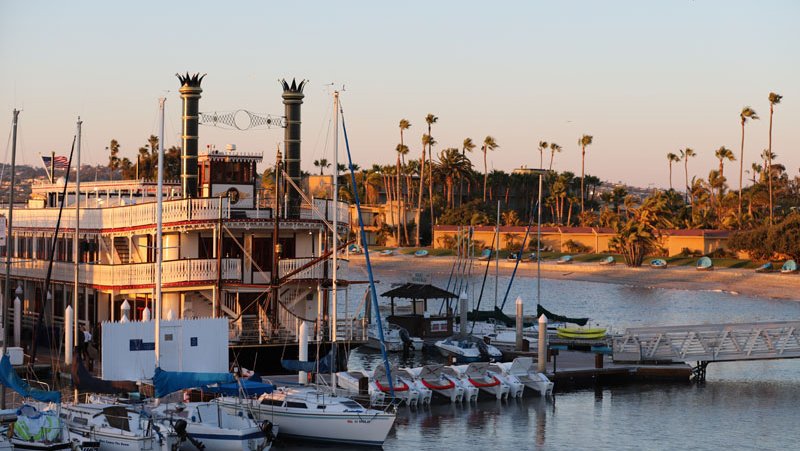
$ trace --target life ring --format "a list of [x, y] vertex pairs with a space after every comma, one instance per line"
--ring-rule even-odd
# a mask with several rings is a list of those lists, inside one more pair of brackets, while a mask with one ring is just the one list
[[[400, 383], [403, 385], [394, 387], [394, 391], [397, 392], [401, 392], [408, 391], [409, 389], [408, 385], [406, 383], [402, 382]], [[388, 392], [390, 391], [389, 387], [385, 387], [377, 380], [375, 380], [375, 383], [378, 389], [383, 392]]]
[[451, 380], [448, 380], [448, 384], [444, 385], [435, 385], [428, 382], [424, 379], [420, 380], [422, 381], [423, 385], [429, 389], [434, 390], [446, 390], [451, 389], [455, 387], [455, 383]]
[[480, 388], [493, 387], [499, 385], [500, 383], [499, 379], [495, 376], [493, 376], [493, 381], [491, 382], [478, 382], [471, 378], [468, 379], [471, 384], [476, 387]]

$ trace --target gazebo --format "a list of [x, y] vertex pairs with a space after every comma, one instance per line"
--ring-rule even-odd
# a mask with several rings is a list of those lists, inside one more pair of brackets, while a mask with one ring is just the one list
[[[411, 334], [422, 338], [431, 337], [440, 337], [452, 335], [453, 325], [453, 319], [449, 307], [445, 309], [444, 303], [451, 299], [457, 299], [458, 295], [430, 284], [412, 283], [406, 283], [381, 294], [381, 296], [391, 298], [391, 315], [387, 320], [408, 330]], [[395, 315], [395, 298], [412, 300], [412, 313], [407, 315]], [[445, 311], [444, 316], [428, 314], [428, 299], [441, 299], [443, 304], [441, 310]]]

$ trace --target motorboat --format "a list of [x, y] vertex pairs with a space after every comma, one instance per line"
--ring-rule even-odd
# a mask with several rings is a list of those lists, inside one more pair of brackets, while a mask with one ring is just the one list
[[424, 249], [420, 249], [420, 250], [415, 251], [413, 255], [417, 258], [423, 258], [428, 256], [429, 254], [429, 252], [428, 251]]
[[158, 422], [164, 425], [175, 428], [179, 432], [185, 432], [187, 440], [181, 443], [180, 449], [186, 451], [194, 451], [199, 445], [211, 450], [230, 451], [268, 451], [271, 447], [272, 441], [277, 431], [269, 420], [264, 420], [257, 422], [249, 415], [239, 415], [222, 408], [218, 402], [196, 402], [184, 403], [180, 402], [175, 404], [161, 404], [150, 411]]
[[486, 261], [491, 259], [492, 255], [492, 250], [490, 249], [484, 249], [481, 253], [477, 260], [482, 261]]
[[182, 425], [166, 425], [155, 421], [151, 415], [141, 409], [131, 405], [108, 403], [84, 403], [82, 404], [62, 404], [61, 409], [61, 416], [72, 434], [98, 442], [101, 450], [118, 451], [142, 451], [149, 450], [172, 451], [178, 449], [182, 440], [177, 431]]
[[482, 391], [494, 396], [498, 399], [507, 399], [510, 393], [510, 389], [509, 385], [503, 382], [494, 374], [490, 370], [490, 364], [486, 362], [474, 362], [467, 365], [453, 366], [452, 368], [468, 381], [471, 385]]
[[415, 376], [417, 380], [421, 382], [425, 387], [435, 393], [448, 399], [452, 402], [463, 402], [465, 391], [462, 386], [446, 376], [443, 371], [445, 367], [440, 364], [432, 364], [416, 368], [409, 369]]
[[612, 266], [616, 264], [616, 259], [612, 256], [608, 256], [600, 260], [599, 264], [601, 265], [608, 266]]
[[215, 399], [223, 408], [236, 414], [251, 414], [256, 421], [268, 420], [278, 427], [278, 438], [291, 438], [303, 440], [354, 445], [382, 446], [395, 422], [396, 412], [366, 408], [354, 400], [334, 393], [321, 387], [309, 386], [297, 387], [279, 387], [271, 393], [265, 393], [256, 398], [243, 398], [226, 396]]
[[775, 269], [774, 268], [771, 262], [767, 262], [756, 268], [755, 272], [760, 273], [766, 273], [771, 272]]
[[397, 375], [398, 379], [412, 387], [418, 392], [418, 404], [427, 405], [431, 403], [433, 393], [432, 389], [426, 386], [422, 381], [418, 379], [414, 371], [410, 368], [392, 368], [392, 372]]
[[782, 266], [781, 269], [781, 273], [789, 274], [798, 272], [798, 267], [795, 261], [790, 259], [791, 260], [787, 260]]
[[560, 257], [556, 260], [556, 264], [572, 264], [573, 262], [573, 257], [569, 255], [565, 255]]
[[521, 398], [524, 392], [525, 385], [514, 375], [506, 372], [504, 370], [498, 363], [490, 363], [487, 368], [488, 374], [497, 378], [502, 383], [509, 387], [509, 398]]
[[[406, 329], [395, 324], [384, 321], [383, 324], [384, 345], [387, 352], [396, 352], [403, 351], [407, 344], [410, 350], [419, 351], [423, 349], [424, 343], [422, 339], [418, 337], [411, 337]], [[364, 346], [374, 349], [380, 350], [380, 339], [377, 324], [373, 323], [367, 327], [367, 341]]]
[[480, 391], [480, 389], [472, 384], [469, 380], [452, 366], [444, 366], [441, 369], [441, 373], [444, 378], [453, 382], [456, 387], [460, 387], [464, 392], [464, 400], [467, 402], [477, 401]]
[[696, 265], [696, 269], [701, 271], [705, 271], [713, 269], [713, 264], [712, 260], [708, 257], [706, 256], [702, 256], [698, 261]]
[[392, 383], [390, 387], [389, 378], [386, 373], [386, 366], [381, 364], [374, 369], [370, 377], [370, 393], [376, 390], [384, 393], [386, 397], [391, 397], [393, 392], [396, 399], [410, 406], [416, 406], [420, 400], [421, 393], [417, 389], [416, 385], [401, 377], [395, 369], [391, 369], [391, 376]]
[[663, 259], [657, 259], [652, 259], [649, 264], [651, 268], [661, 269], [665, 269], [668, 265], [667, 261]]
[[386, 249], [381, 251], [380, 251], [378, 255], [381, 256], [385, 257], [392, 256], [394, 255], [394, 251], [391, 249]]
[[59, 415], [57, 411], [51, 408], [38, 408], [31, 404], [24, 404], [15, 411], [2, 411], [3, 416], [13, 412], [16, 416], [13, 425], [9, 425], [10, 430], [6, 434], [15, 450], [49, 451], [64, 450], [99, 451], [100, 443], [92, 438], [72, 433], [65, 422]]
[[362, 253], [362, 249], [361, 248], [358, 244], [353, 243], [347, 246], [347, 250], [349, 254], [358, 254]]
[[496, 347], [486, 343], [482, 340], [472, 336], [464, 337], [453, 336], [436, 342], [435, 345], [443, 356], [449, 358], [453, 357], [459, 363], [468, 363], [481, 361], [498, 360], [502, 357], [502, 352]]
[[336, 381], [338, 386], [353, 393], [357, 393], [361, 394], [365, 393], [369, 395], [370, 405], [385, 405], [386, 393], [375, 388], [370, 389], [370, 385], [369, 376], [364, 371], [358, 370], [352, 370], [350, 371], [343, 371], [337, 373]]
[[528, 388], [538, 393], [542, 396], [552, 395], [554, 384], [549, 380], [545, 374], [536, 371], [531, 357], [517, 357], [511, 362], [499, 363], [498, 366], [502, 369], [505, 374], [513, 375]]

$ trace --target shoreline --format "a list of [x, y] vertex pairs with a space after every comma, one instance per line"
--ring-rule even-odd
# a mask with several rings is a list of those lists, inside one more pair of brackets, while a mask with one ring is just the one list
[[[638, 268], [630, 268], [622, 264], [611, 266], [603, 266], [596, 263], [574, 263], [566, 265], [558, 265], [553, 261], [542, 261], [541, 266], [541, 276], [546, 279], [561, 280], [572, 280], [623, 285], [646, 288], [656, 288], [695, 291], [717, 291], [769, 300], [783, 300], [800, 301], [800, 274], [758, 273], [751, 269], [746, 270], [726, 268], [720, 268], [709, 271], [698, 271], [692, 267], [669, 267], [662, 269], [656, 269], [645, 266]], [[423, 271], [431, 271], [442, 274], [448, 274], [455, 258], [451, 256], [430, 256], [423, 258], [416, 258], [411, 255], [397, 254], [387, 257], [371, 253], [371, 263], [376, 270], [401, 271], [411, 273]], [[522, 277], [536, 277], [536, 264], [532, 262], [521, 262], [516, 275]], [[515, 263], [500, 259], [499, 268], [501, 274], [510, 276]], [[352, 266], [363, 268], [365, 264], [364, 255], [351, 255], [349, 258]], [[482, 268], [485, 262], [474, 261]], [[494, 261], [491, 262], [490, 272], [494, 267]]]

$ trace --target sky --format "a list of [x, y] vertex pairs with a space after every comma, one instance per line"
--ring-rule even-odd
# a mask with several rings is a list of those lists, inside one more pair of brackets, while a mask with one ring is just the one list
[[[68, 153], [78, 115], [83, 122], [82, 162], [106, 162], [108, 141], [118, 139], [122, 155], [132, 159], [150, 134], [157, 134], [158, 97], [167, 96], [166, 145], [180, 143], [180, 102], [175, 72], [206, 72], [200, 111], [247, 111], [283, 115], [279, 78], [309, 79], [303, 111], [302, 167], [312, 172], [314, 159], [334, 160], [331, 128], [333, 87], [340, 88], [354, 162], [363, 166], [395, 162], [399, 119], [406, 118], [413, 124], [405, 137], [413, 158], [419, 157], [426, 113], [440, 117], [432, 132], [440, 149], [460, 146], [466, 136], [479, 143], [490, 134], [501, 146], [488, 156], [489, 170], [539, 166], [538, 141], [558, 142], [564, 150], [555, 156], [554, 169], [580, 172], [581, 158], [577, 140], [583, 134], [594, 135], [594, 143], [587, 151], [585, 171], [606, 181], [666, 188], [669, 184], [667, 153], [691, 146], [699, 155], [689, 161], [689, 177], [705, 177], [718, 163], [712, 152], [723, 145], [739, 154], [741, 134], [739, 112], [747, 104], [762, 117], [746, 126], [745, 169], [767, 148], [770, 90], [785, 96], [774, 115], [773, 150], [792, 176], [800, 166], [800, 27], [800, 1], [564, 1], [474, 2], [468, 1], [340, 2], [155, 1], [0, 1], [0, 106], [7, 114], [0, 127], [7, 142], [0, 150], [2, 162], [10, 161], [11, 109], [20, 108], [18, 163], [39, 164], [39, 154]], [[235, 143], [239, 150], [262, 152], [269, 163], [283, 137], [282, 129], [233, 131], [204, 126], [200, 130], [200, 146]], [[673, 184], [683, 186], [683, 164], [674, 167]], [[484, 171], [480, 151], [471, 156], [477, 170]], [[739, 181], [729, 175], [729, 185], [737, 189]]]

